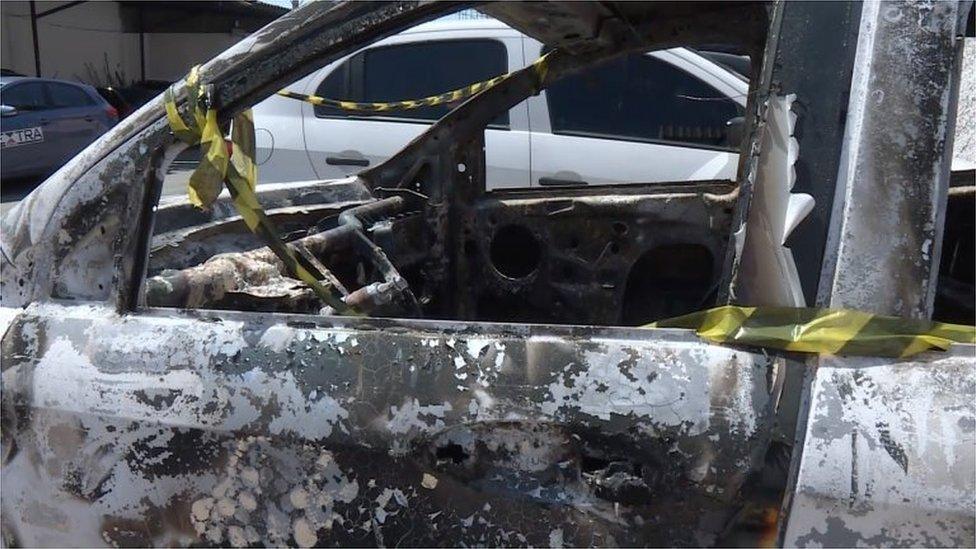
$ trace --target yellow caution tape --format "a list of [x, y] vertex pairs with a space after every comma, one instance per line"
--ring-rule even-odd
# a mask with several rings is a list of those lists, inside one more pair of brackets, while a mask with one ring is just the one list
[[253, 116], [250, 110], [243, 111], [233, 119], [230, 149], [219, 126], [217, 113], [209, 104], [209, 86], [201, 86], [199, 79], [199, 67], [194, 67], [185, 80], [192, 121], [186, 123], [177, 109], [174, 90], [170, 88], [165, 91], [165, 109], [170, 126], [176, 136], [190, 145], [200, 145], [205, 154], [188, 181], [188, 193], [191, 204], [207, 210], [217, 198], [225, 182], [237, 210], [248, 228], [263, 239], [291, 274], [309, 286], [322, 301], [340, 313], [353, 312], [347, 305], [320, 282], [323, 276], [313, 264], [282, 241], [277, 230], [262, 208], [255, 193], [257, 170], [255, 162], [255, 140]]
[[652, 328], [679, 328], [694, 329], [700, 337], [716, 343], [733, 343], [800, 352], [836, 355], [898, 357], [908, 357], [930, 349], [946, 350], [954, 343], [976, 344], [976, 327], [877, 315], [865, 312], [840, 309], [724, 306], [652, 323], [646, 326]]
[[[306, 102], [318, 106], [327, 106], [350, 112], [364, 112], [369, 113], [410, 110], [424, 107], [435, 106], [465, 99], [490, 88], [510, 77], [514, 73], [507, 73], [496, 77], [461, 88], [428, 97], [417, 99], [377, 103], [364, 103], [326, 98], [320, 96], [301, 94], [285, 90], [277, 92], [281, 96]], [[537, 87], [541, 87], [548, 71], [548, 56], [553, 52], [549, 52], [538, 59], [531, 66], [537, 77]]]

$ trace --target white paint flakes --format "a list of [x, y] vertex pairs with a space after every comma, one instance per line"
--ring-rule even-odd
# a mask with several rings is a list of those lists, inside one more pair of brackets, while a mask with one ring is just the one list
[[663, 426], [690, 426], [689, 434], [698, 434], [707, 430], [709, 423], [709, 383], [705, 365], [689, 356], [681, 357], [675, 354], [639, 358], [640, 351], [629, 350], [638, 355], [637, 359], [623, 349], [617, 348], [609, 352], [588, 352], [584, 354], [583, 365], [570, 364], [565, 367], [555, 382], [547, 386], [552, 398], [540, 406], [544, 413], [554, 414], [565, 406], [608, 421], [613, 414], [646, 417]]
[[297, 331], [287, 326], [275, 325], [268, 328], [263, 332], [258, 344], [259, 346], [267, 348], [276, 353], [284, 351], [294, 340]]
[[560, 527], [559, 529], [554, 529], [550, 532], [549, 537], [549, 546], [554, 549], [558, 549], [563, 547], [563, 538], [564, 536], [563, 531]]
[[293, 527], [294, 537], [297, 544], [301, 547], [313, 547], [317, 541], [317, 534], [305, 518], [299, 518], [294, 521]]
[[422, 477], [421, 485], [425, 488], [430, 490], [435, 489], [438, 483], [438, 478], [428, 473], [424, 473]]
[[426, 431], [432, 428], [436, 429], [443, 428], [444, 424], [443, 419], [447, 411], [453, 410], [450, 402], [432, 405], [421, 405], [417, 399], [407, 399], [401, 407], [391, 406], [390, 411], [390, 418], [387, 422], [387, 429], [391, 432], [397, 434], [404, 434], [410, 432], [413, 428], [422, 431]]

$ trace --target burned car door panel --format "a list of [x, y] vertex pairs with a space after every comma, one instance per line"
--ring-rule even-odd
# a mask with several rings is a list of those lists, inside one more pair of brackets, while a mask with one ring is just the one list
[[[233, 313], [190, 315], [153, 311], [122, 317], [84, 305], [32, 305], [16, 321], [5, 339], [4, 402], [16, 402], [16, 443], [5, 456], [5, 514], [38, 530], [17, 529], [21, 544], [182, 544], [190, 542], [286, 544], [319, 539], [342, 544], [434, 545], [446, 535], [460, 543], [543, 544], [559, 529], [566, 544], [645, 544], [659, 538], [686, 544], [709, 543], [770, 430], [778, 360], [756, 353], [708, 345], [681, 331], [646, 332], [617, 328], [548, 328], [456, 323], [364, 321], [324, 323], [311, 317]], [[77, 499], [78, 505], [38, 513], [66, 497]]]
[[[973, 495], [976, 485], [970, 464], [976, 462], [976, 377], [973, 372], [974, 347], [961, 346], [946, 353], [915, 360], [887, 361], [868, 357], [824, 358], [811, 383], [811, 413], [804, 428], [804, 451], [798, 468], [796, 487], [791, 499], [792, 508], [784, 532], [784, 545], [886, 545], [895, 540], [903, 544], [952, 547], [970, 544], [976, 531], [976, 506]], [[846, 502], [839, 511], [836, 502]]]

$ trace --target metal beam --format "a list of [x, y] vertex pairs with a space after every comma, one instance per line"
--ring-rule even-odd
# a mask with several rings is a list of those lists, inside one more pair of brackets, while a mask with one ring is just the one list
[[40, 57], [38, 36], [37, 21], [36, 4], [35, 0], [30, 0], [29, 4], [30, 10], [30, 18], [32, 34], [33, 48], [35, 67], [35, 76], [40, 78], [41, 74]]
[[868, 2], [864, 3], [836, 192], [816, 305], [849, 308], [909, 318], [930, 318], [935, 293], [947, 195], [956, 91], [958, 87], [961, 45], [956, 36], [961, 33], [957, 2]]
[[[737, 227], [734, 246], [730, 246], [718, 302], [748, 305], [812, 305], [815, 300], [830, 217], [842, 143], [860, 11], [858, 3], [785, 1], [775, 3], [763, 60], [754, 57], [754, 65], [762, 69], [752, 77], [758, 100], [750, 107], [748, 124], [752, 131], [742, 152], [743, 164], [740, 178], [740, 198], [733, 226]], [[797, 150], [789, 171], [795, 178], [790, 193], [810, 195], [815, 205], [783, 242], [777, 238], [773, 244], [787, 248], [803, 296], [800, 300], [790, 280], [790, 300], [783, 300], [784, 292], [772, 292], [767, 277], [786, 282], [784, 262], [770, 260], [764, 250], [769, 246], [761, 236], [763, 223], [754, 223], [753, 206], [761, 206], [764, 185], [779, 183], [777, 176], [764, 182], [760, 169], [776, 151], [763, 142], [769, 120], [768, 104], [793, 96], [790, 111], [795, 120], [789, 136], [795, 140]]]
[[36, 15], [36, 20], [70, 8], [87, 2], [87, 0], [77, 0], [41, 12]]
[[[843, 307], [914, 318], [928, 318], [934, 298], [946, 203], [961, 54], [959, 4], [955, 2], [870, 0], [863, 3], [834, 201], [817, 298], [817, 306]], [[973, 537], [973, 456], [971, 419], [976, 381], [971, 368], [973, 347], [955, 345], [950, 351], [897, 360], [823, 356], [811, 359], [805, 376], [779, 542], [784, 546], [929, 545], [957, 547]]]

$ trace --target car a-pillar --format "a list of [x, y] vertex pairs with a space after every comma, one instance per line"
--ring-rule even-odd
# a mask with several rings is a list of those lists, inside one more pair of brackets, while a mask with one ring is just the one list
[[[776, 5], [760, 91], [767, 98], [795, 94], [797, 158], [793, 191], [813, 195], [818, 204], [784, 244], [793, 251], [805, 305], [861, 310], [886, 315], [923, 319], [931, 318], [941, 246], [961, 59], [962, 9], [956, 2], [867, 2], [860, 4], [783, 2]], [[956, 460], [951, 476], [941, 472], [947, 456], [972, 452], [958, 443], [971, 438], [954, 418], [961, 413], [972, 413], [973, 373], [965, 357], [972, 349], [961, 348], [904, 359], [811, 356], [802, 372], [793, 371], [780, 406], [780, 433], [785, 441], [794, 434], [791, 469], [782, 506], [780, 542], [788, 546], [820, 545], [961, 544], [972, 537], [972, 480], [961, 487], [953, 475], [973, 478], [972, 460]], [[925, 423], [939, 422], [949, 431], [937, 439], [925, 436]], [[751, 190], [744, 186], [746, 214]], [[859, 398], [836, 400], [852, 393]]]

